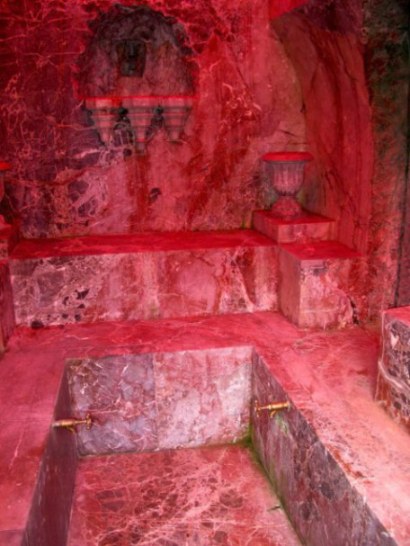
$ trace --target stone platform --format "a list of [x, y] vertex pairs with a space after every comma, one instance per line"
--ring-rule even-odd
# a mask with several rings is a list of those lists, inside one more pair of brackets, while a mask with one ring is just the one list
[[364, 260], [355, 251], [336, 241], [315, 241], [279, 244], [252, 230], [239, 230], [227, 232], [166, 233], [77, 238], [54, 240], [21, 240], [13, 250], [9, 263], [17, 324], [39, 327], [77, 322], [150, 319], [275, 310], [279, 307], [286, 317], [300, 327], [324, 328], [345, 326], [365, 315], [360, 280]]
[[36, 327], [77, 322], [93, 322], [105, 320], [131, 320], [273, 310], [277, 309], [276, 266], [277, 248], [271, 240], [251, 230], [239, 230], [226, 232], [149, 233], [136, 235], [82, 237], [56, 240], [22, 240], [13, 250], [10, 261], [11, 277], [14, 295], [16, 323]]

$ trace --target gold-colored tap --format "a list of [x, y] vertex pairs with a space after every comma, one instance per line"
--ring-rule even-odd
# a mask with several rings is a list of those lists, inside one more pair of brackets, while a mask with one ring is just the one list
[[259, 404], [258, 400], [255, 400], [254, 405], [254, 410], [258, 416], [261, 411], [265, 410], [269, 411], [269, 415], [272, 419], [277, 412], [282, 410], [289, 409], [290, 407], [290, 403], [288, 402], [282, 402], [272, 403], [264, 405], [259, 405]]
[[52, 423], [53, 428], [65, 428], [71, 431], [71, 432], [75, 432], [75, 427], [81, 425], [85, 425], [88, 431], [90, 430], [93, 422], [91, 415], [88, 413], [84, 419], [68, 418], [55, 421]]

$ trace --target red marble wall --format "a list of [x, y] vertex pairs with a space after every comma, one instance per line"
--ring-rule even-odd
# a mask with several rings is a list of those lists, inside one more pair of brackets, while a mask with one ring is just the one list
[[[167, 142], [164, 132], [160, 132], [150, 144], [146, 156], [123, 154], [124, 150], [103, 147], [79, 95], [84, 88], [84, 60], [92, 40], [92, 26], [116, 4], [113, 0], [60, 2], [56, 0], [36, 0], [27, 4], [7, 1], [2, 4], [1, 19], [9, 39], [1, 43], [0, 55], [5, 68], [1, 73], [0, 117], [2, 121], [3, 154], [14, 163], [15, 181], [8, 186], [9, 204], [20, 219], [24, 235], [28, 237], [120, 232], [222, 229], [250, 225], [252, 209], [269, 207], [272, 195], [259, 158], [262, 154], [273, 149], [300, 148], [305, 146], [304, 121], [299, 83], [281, 44], [269, 26], [269, 6], [267, 0], [245, 0], [238, 5], [227, 0], [184, 2], [172, 0], [123, 1], [124, 6], [147, 6], [175, 19], [185, 33], [194, 82], [196, 100], [181, 144]], [[172, 70], [163, 66], [163, 79], [171, 78]]]
[[[192, 92], [196, 98], [181, 144], [169, 143], [162, 130], [150, 144], [145, 157], [102, 144], [80, 96], [87, 91], [90, 49], [99, 20], [113, 9], [114, 0], [75, 0], [69, 3], [41, 0], [30, 2], [4, 0], [0, 9], [0, 22], [8, 39], [0, 41], [0, 134], [3, 144], [2, 158], [14, 162], [14, 178], [8, 185], [8, 202], [26, 237], [184, 230], [231, 229], [250, 225], [252, 209], [269, 207], [273, 197], [259, 157], [269, 150], [310, 148], [315, 158], [308, 170], [302, 200], [306, 208], [338, 220], [338, 239], [369, 256], [368, 274], [358, 279], [372, 315], [394, 304], [403, 220], [405, 188], [408, 69], [405, 59], [406, 1], [320, 0], [244, 0], [238, 4], [227, 0], [199, 0], [195, 3], [176, 0], [123, 1], [125, 7], [145, 6], [162, 13], [178, 30], [187, 51], [187, 78], [192, 77]], [[164, 79], [176, 78], [172, 67], [162, 63]]]
[[[364, 3], [365, 9], [365, 49], [366, 73], [370, 94], [372, 113], [372, 126], [375, 148], [375, 157], [372, 184], [372, 211], [370, 229], [369, 262], [370, 266], [369, 289], [369, 305], [372, 314], [378, 314], [380, 309], [410, 304], [410, 248], [409, 225], [410, 203], [406, 201], [406, 185], [408, 191], [409, 137], [409, 94], [410, 90], [409, 37], [409, 5], [407, 0], [369, 0]], [[407, 209], [407, 216], [403, 213]]]
[[270, 0], [270, 17], [275, 18], [280, 16], [294, 9], [307, 3], [307, 0]]

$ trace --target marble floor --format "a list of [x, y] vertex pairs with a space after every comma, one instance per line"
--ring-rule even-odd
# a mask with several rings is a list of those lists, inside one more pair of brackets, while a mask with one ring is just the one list
[[85, 458], [79, 463], [68, 546], [130, 546], [135, 544], [150, 546], [203, 546], [207, 545], [252, 546], [296, 546], [300, 543], [268, 481], [250, 449], [240, 445], [231, 445], [191, 449], [169, 450], [155, 453], [127, 454]]

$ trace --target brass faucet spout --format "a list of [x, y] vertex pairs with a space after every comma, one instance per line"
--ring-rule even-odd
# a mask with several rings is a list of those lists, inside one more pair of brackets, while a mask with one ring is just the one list
[[58, 420], [52, 423], [53, 428], [65, 428], [75, 433], [75, 427], [81, 425], [85, 425], [88, 431], [90, 430], [93, 422], [90, 414], [87, 414], [85, 418], [83, 419], [70, 418]]
[[277, 412], [282, 410], [289, 409], [290, 407], [290, 403], [288, 402], [280, 402], [272, 403], [264, 405], [259, 405], [259, 404], [258, 400], [255, 400], [254, 405], [254, 410], [258, 416], [260, 412], [264, 410], [269, 411], [270, 417], [273, 417]]

